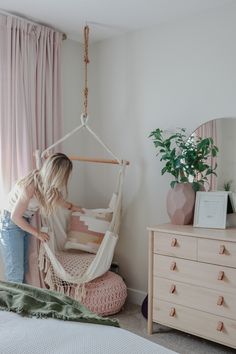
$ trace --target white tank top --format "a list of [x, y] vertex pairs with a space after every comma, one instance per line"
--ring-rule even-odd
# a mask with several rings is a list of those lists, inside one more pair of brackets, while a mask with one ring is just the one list
[[[23, 215], [23, 216], [27, 218], [31, 218], [39, 208], [39, 204], [35, 196], [33, 196], [30, 200], [28, 206]], [[10, 193], [9, 192], [8, 204], [6, 209], [10, 212], [11, 212], [17, 201], [19, 197], [20, 191], [18, 187], [17, 189], [16, 185]]]

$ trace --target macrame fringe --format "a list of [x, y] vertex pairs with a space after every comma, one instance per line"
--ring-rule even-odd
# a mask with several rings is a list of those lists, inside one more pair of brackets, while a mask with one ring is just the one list
[[50, 290], [53, 290], [64, 294], [68, 296], [70, 296], [73, 288], [74, 290], [74, 298], [79, 301], [81, 301], [85, 299], [86, 295], [86, 290], [85, 283], [82, 283], [75, 286], [71, 286], [73, 285], [68, 283], [69, 284], [60, 285], [55, 283], [54, 278], [54, 274], [52, 266], [46, 255], [42, 250], [42, 248], [40, 248], [39, 259], [39, 266], [41, 271], [43, 271], [44, 275], [44, 280]]
[[40, 246], [38, 258], [38, 264], [40, 271], [43, 271], [44, 270], [45, 258], [45, 253], [43, 249], [44, 248]]
[[56, 290], [56, 287], [54, 282], [53, 281], [52, 272], [50, 267], [49, 266], [47, 273], [46, 271], [44, 280], [47, 285], [48, 285], [51, 290]]
[[50, 263], [46, 254], [44, 247], [40, 246], [40, 248], [38, 258], [38, 264], [40, 271], [41, 271], [45, 273], [47, 273], [50, 266]]
[[78, 284], [75, 288], [75, 292], [74, 296], [76, 300], [81, 301], [83, 301], [85, 299], [87, 291], [86, 293], [86, 290], [85, 283], [81, 283], [83, 284]]

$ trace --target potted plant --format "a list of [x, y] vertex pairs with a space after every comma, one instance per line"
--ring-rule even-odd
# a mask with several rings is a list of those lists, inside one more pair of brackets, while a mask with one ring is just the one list
[[189, 224], [192, 220], [195, 198], [195, 192], [199, 190], [205, 190], [204, 186], [208, 181], [208, 176], [212, 174], [216, 174], [215, 169], [216, 171], [217, 164], [211, 165], [209, 158], [217, 156], [218, 149], [211, 137], [205, 138], [197, 137], [193, 134], [188, 137], [186, 134], [186, 129], [182, 128], [175, 133], [165, 138], [162, 130], [158, 128], [150, 133], [149, 137], [152, 137], [154, 145], [157, 150], [157, 155], [160, 155], [160, 161], [163, 161], [165, 164], [161, 171], [161, 174], [169, 173], [174, 177], [170, 184], [171, 188], [167, 197], [167, 210], [172, 222], [176, 224]]

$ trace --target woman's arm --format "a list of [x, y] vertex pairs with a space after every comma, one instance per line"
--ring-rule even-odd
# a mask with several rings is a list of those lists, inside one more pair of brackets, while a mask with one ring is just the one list
[[66, 209], [67, 209], [73, 212], [78, 212], [76, 211], [83, 213], [84, 213], [83, 207], [82, 209], [80, 206], [77, 206], [70, 202], [66, 201], [62, 198], [58, 201], [59, 205]]
[[21, 194], [14, 206], [14, 207], [11, 212], [11, 220], [18, 226], [23, 230], [31, 234], [36, 237], [42, 241], [48, 241], [49, 237], [47, 233], [41, 232], [32, 226], [24, 219], [23, 215], [29, 204], [31, 198], [33, 197], [34, 193], [34, 189], [32, 186], [26, 187], [28, 188], [23, 189]]

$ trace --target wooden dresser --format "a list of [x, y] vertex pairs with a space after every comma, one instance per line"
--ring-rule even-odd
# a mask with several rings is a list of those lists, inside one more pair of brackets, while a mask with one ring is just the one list
[[155, 322], [187, 332], [231, 347], [236, 349], [236, 229], [229, 229], [223, 230], [194, 228], [190, 226], [184, 226], [165, 224], [155, 227], [149, 227], [149, 274], [148, 307], [148, 333], [152, 335], [152, 327]]

